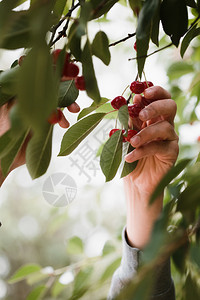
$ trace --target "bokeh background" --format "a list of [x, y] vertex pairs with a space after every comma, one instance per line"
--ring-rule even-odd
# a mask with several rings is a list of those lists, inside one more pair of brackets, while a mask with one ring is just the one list
[[[115, 120], [109, 119], [102, 122], [77, 149], [70, 157], [57, 157], [64, 130], [56, 124], [54, 128], [53, 150], [51, 164], [46, 174], [38, 179], [32, 181], [25, 166], [16, 169], [7, 178], [0, 191], [0, 220], [2, 224], [0, 231], [0, 299], [14, 300], [37, 299], [37, 292], [45, 290], [45, 299], [106, 299], [112, 274], [120, 262], [121, 250], [121, 232], [126, 223], [126, 208], [123, 181], [118, 175], [112, 182], [106, 183], [99, 166], [99, 159], [96, 155], [101, 144], [107, 140], [109, 131], [115, 126]], [[191, 83], [195, 70], [189, 72], [172, 67], [182, 61], [178, 50], [174, 48], [169, 48], [148, 58], [145, 67], [146, 78], [156, 85], [160, 85], [172, 91], [172, 95], [178, 106], [178, 114], [176, 120], [176, 126], [180, 139], [181, 150], [180, 157], [188, 156], [195, 157], [200, 149], [200, 143], [197, 139], [200, 135], [200, 110], [196, 104], [196, 96], [192, 97], [189, 92]], [[116, 96], [121, 95], [124, 89], [135, 79], [137, 71], [135, 60], [127, 60], [135, 56], [133, 45], [135, 41], [133, 38], [123, 43], [111, 48], [112, 59], [109, 67], [105, 67], [98, 59], [94, 58], [96, 72], [100, 89], [102, 96], [112, 100]], [[132, 17], [131, 10], [117, 3], [103, 22], [93, 22], [89, 29], [92, 38], [99, 28], [106, 32], [111, 42], [118, 40], [130, 33], [134, 32], [136, 25]], [[77, 188], [77, 193], [75, 198], [70, 204], [60, 208], [52, 206], [43, 197], [43, 186], [46, 180], [52, 175], [60, 172], [71, 176], [75, 181]], [[16, 51], [0, 51], [0, 69], [9, 68], [13, 61], [23, 55], [23, 49]], [[16, 270], [27, 264], [32, 264], [35, 271], [25, 280], [10, 284], [9, 280]], [[195, 56], [200, 55], [198, 50], [200, 42], [198, 38], [185, 56], [185, 62], [194, 64]], [[77, 101], [81, 108], [88, 107], [92, 103], [87, 97], [85, 92], [81, 92]], [[173, 275], [177, 288], [177, 298], [181, 287], [180, 277], [172, 265]], [[65, 108], [65, 115], [71, 124], [76, 123], [77, 115], [72, 115]], [[161, 46], [169, 42], [162, 36]], [[60, 48], [64, 45], [60, 41], [55, 48]], [[28, 0], [23, 6], [25, 10], [28, 6]], [[148, 52], [156, 50], [153, 45]], [[73, 294], [77, 285], [76, 295]], [[32, 290], [36, 291], [34, 296]]]

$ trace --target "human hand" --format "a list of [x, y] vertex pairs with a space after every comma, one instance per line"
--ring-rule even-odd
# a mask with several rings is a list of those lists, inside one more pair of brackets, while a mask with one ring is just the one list
[[[144, 193], [151, 194], [156, 186], [169, 169], [172, 167], [176, 160], [178, 155], [178, 137], [174, 130], [174, 120], [176, 112], [176, 103], [171, 98], [170, 93], [158, 86], [152, 86], [144, 91], [144, 95], [146, 99], [153, 101], [141, 111], [138, 118], [132, 120], [133, 124], [140, 130], [130, 141], [135, 150], [128, 154], [125, 159], [128, 163], [138, 160], [138, 164], [135, 170], [127, 176], [132, 183], [135, 186]], [[140, 103], [142, 99], [142, 95], [136, 95], [134, 98], [134, 103]]]

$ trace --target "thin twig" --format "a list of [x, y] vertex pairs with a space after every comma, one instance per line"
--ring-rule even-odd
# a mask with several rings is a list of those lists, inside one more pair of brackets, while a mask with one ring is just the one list
[[172, 43], [169, 44], [159, 49], [154, 51], [151, 53], [147, 55], [145, 55], [138, 57], [130, 58], [127, 60], [131, 61], [129, 60], [134, 60], [148, 57], [152, 55], [165, 49], [172, 46], [174, 44]]
[[[72, 12], [80, 6], [80, 2], [78, 2], [75, 6], [73, 0], [72, 5], [67, 14], [54, 26], [52, 30], [52, 35], [49, 44], [51, 46], [55, 44], [61, 37], [66, 36], [66, 31], [68, 27], [70, 18], [72, 14]], [[67, 21], [61, 32], [59, 32], [59, 33], [55, 40], [54, 38], [57, 30], [59, 28], [66, 19], [67, 19]]]
[[135, 36], [136, 34], [136, 32], [135, 32], [131, 34], [127, 34], [129, 35], [124, 38], [110, 44], [109, 43], [109, 47], [114, 46], [131, 38]]

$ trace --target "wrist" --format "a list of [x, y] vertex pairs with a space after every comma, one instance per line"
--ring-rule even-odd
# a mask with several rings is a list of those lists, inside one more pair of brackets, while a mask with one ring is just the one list
[[163, 194], [158, 198], [155, 201], [152, 205], [149, 205], [149, 200], [152, 193], [144, 191], [137, 186], [129, 182], [125, 181], [125, 185], [127, 200], [127, 235], [129, 243], [132, 246], [141, 249], [147, 244], [150, 238], [153, 226], [155, 222], [158, 218], [162, 210], [163, 204]]

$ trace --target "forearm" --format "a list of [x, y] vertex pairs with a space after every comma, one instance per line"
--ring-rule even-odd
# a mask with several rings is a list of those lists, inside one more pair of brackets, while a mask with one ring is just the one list
[[128, 177], [125, 181], [125, 186], [127, 201], [127, 236], [129, 244], [133, 247], [136, 247], [142, 250], [148, 242], [150, 238], [153, 226], [155, 222], [159, 216], [161, 212], [163, 204], [163, 195], [158, 198], [150, 207], [149, 205], [149, 201], [151, 194], [144, 192], [134, 184], [130, 184]]

